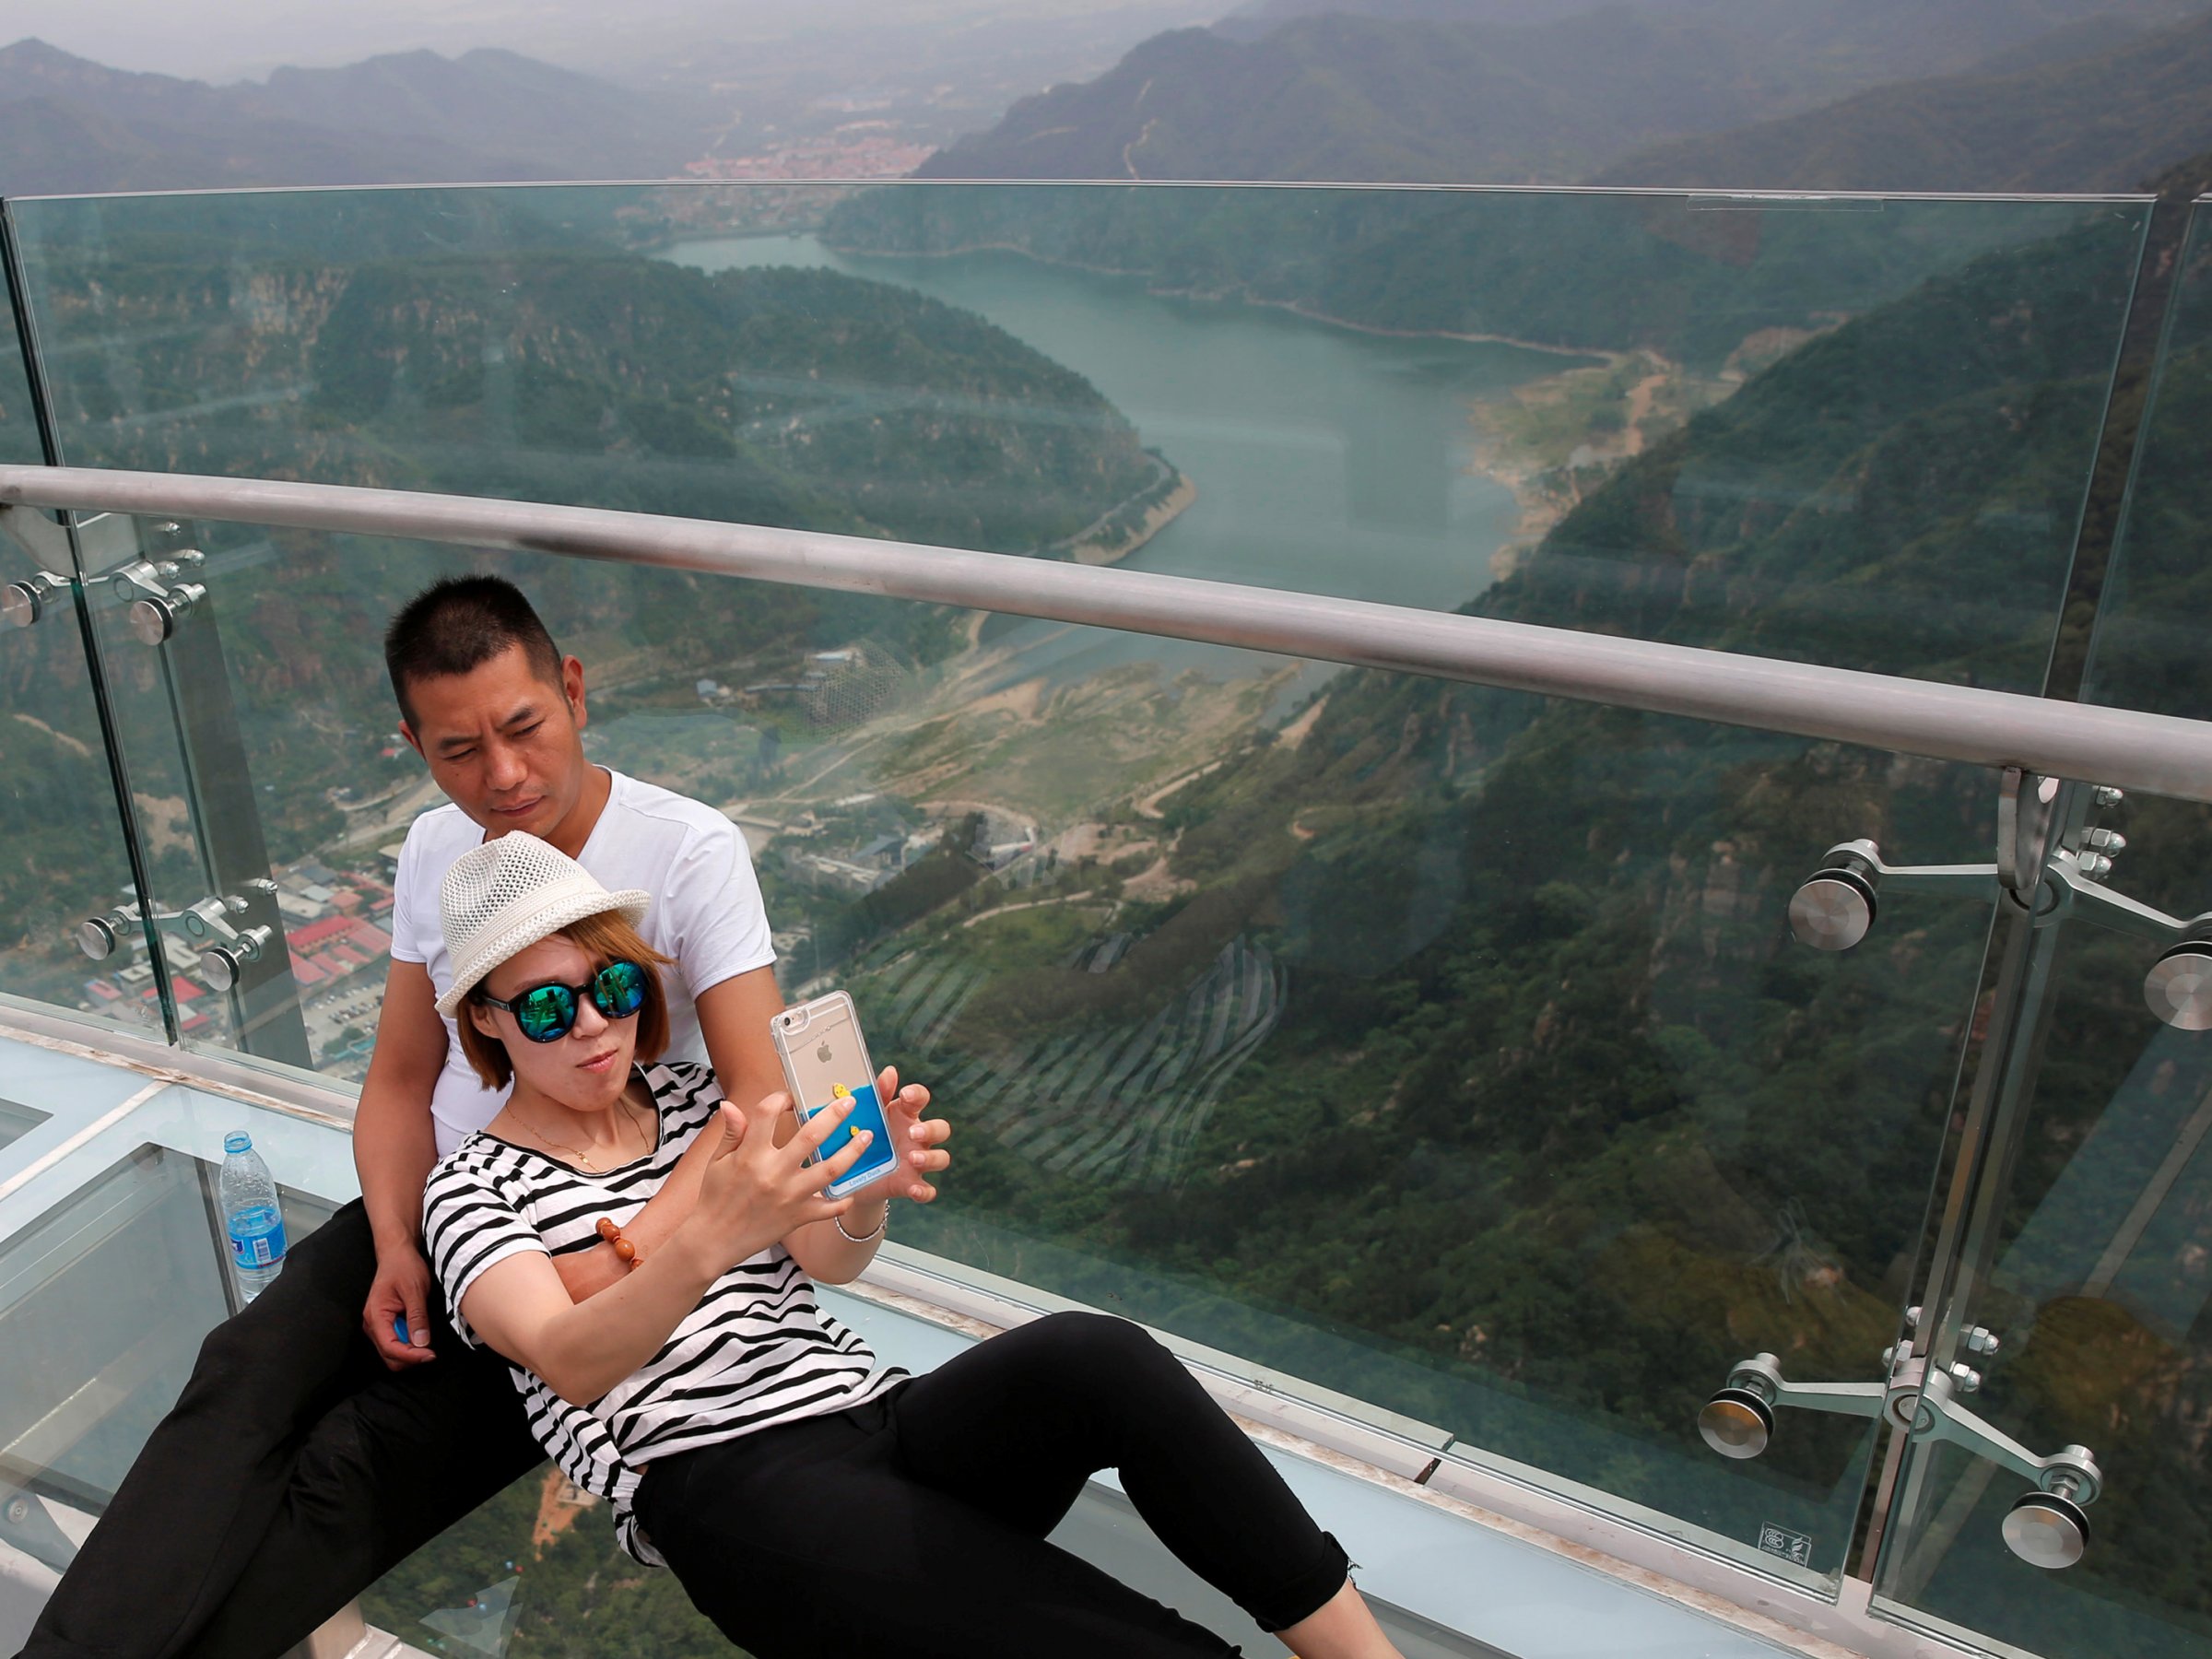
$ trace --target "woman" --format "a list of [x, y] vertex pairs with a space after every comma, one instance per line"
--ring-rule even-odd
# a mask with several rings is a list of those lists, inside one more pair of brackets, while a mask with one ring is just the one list
[[[806, 1162], [848, 1109], [838, 1105], [797, 1128], [786, 1096], [735, 1106], [704, 1066], [650, 1065], [665, 1035], [655, 955], [634, 932], [649, 896], [610, 892], [546, 843], [512, 831], [455, 862], [441, 898], [454, 980], [441, 1004], [487, 1086], [514, 1085], [502, 1112], [437, 1167], [426, 1191], [425, 1232], [460, 1335], [508, 1357], [541, 1442], [572, 1480], [611, 1500], [622, 1544], [641, 1560], [670, 1565], [705, 1615], [759, 1657], [1050, 1654], [1055, 1659], [1157, 1659], [1241, 1651], [1044, 1541], [1093, 1472], [1114, 1466], [1135, 1507], [1171, 1548], [1306, 1659], [1395, 1659], [1347, 1575], [1345, 1552], [1306, 1516], [1273, 1468], [1172, 1358], [1136, 1325], [1094, 1315], [1056, 1315], [996, 1336], [918, 1379], [887, 1368], [814, 1300], [811, 1279], [850, 1280], [871, 1256], [893, 1196], [928, 1201], [947, 1125], [922, 1118], [928, 1092], [884, 1072], [877, 1091], [906, 1156], [881, 1182], [837, 1201], [821, 1192], [865, 1149], [858, 1135], [833, 1159]], [[624, 1278], [580, 1302], [568, 1294], [559, 1264], [607, 1249], [629, 1264]]]

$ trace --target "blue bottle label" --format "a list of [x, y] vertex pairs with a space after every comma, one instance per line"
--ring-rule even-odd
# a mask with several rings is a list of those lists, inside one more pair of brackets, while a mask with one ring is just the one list
[[229, 1217], [229, 1234], [234, 1262], [239, 1267], [251, 1268], [270, 1265], [281, 1261], [286, 1252], [286, 1234], [281, 1216], [273, 1206], [253, 1206], [241, 1209]]

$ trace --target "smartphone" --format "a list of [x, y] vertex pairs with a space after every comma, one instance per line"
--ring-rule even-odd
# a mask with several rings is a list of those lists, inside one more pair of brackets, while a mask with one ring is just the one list
[[900, 1160], [876, 1088], [876, 1077], [850, 995], [838, 990], [782, 1012], [771, 1018], [771, 1036], [801, 1124], [844, 1094], [853, 1098], [853, 1109], [819, 1148], [817, 1160], [830, 1159], [841, 1151], [855, 1130], [866, 1128], [874, 1136], [859, 1160], [824, 1191], [839, 1197], [878, 1180]]

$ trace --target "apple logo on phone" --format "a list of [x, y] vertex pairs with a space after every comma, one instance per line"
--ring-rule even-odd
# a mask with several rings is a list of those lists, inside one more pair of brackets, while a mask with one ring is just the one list
[[818, 1059], [824, 1063], [830, 1063], [833, 1058], [833, 1051], [830, 1042], [825, 1040], [817, 1050]]

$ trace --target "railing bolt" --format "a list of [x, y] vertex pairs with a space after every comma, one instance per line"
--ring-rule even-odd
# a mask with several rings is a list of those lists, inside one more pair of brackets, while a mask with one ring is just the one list
[[2096, 806], [2101, 808], [2109, 808], [2118, 806], [2124, 798], [2124, 791], [2114, 786], [2100, 785], [2094, 788], [2093, 798]]
[[1948, 1368], [1948, 1372], [1961, 1392], [1971, 1393], [1978, 1391], [1982, 1381], [1980, 1372], [1960, 1362], [1953, 1362]]
[[2100, 828], [2089, 830], [2084, 838], [2085, 846], [2093, 851], [2115, 855], [2124, 850], [2127, 844], [2125, 837], [2116, 830]]
[[1983, 1327], [1976, 1326], [1965, 1334], [1964, 1343], [1970, 1352], [1984, 1355], [1995, 1354], [2000, 1346], [2000, 1338]]
[[2112, 861], [2103, 853], [2095, 852], [2085, 852], [2077, 856], [2077, 866], [2079, 876], [2088, 880], [2100, 880], [2112, 870]]

